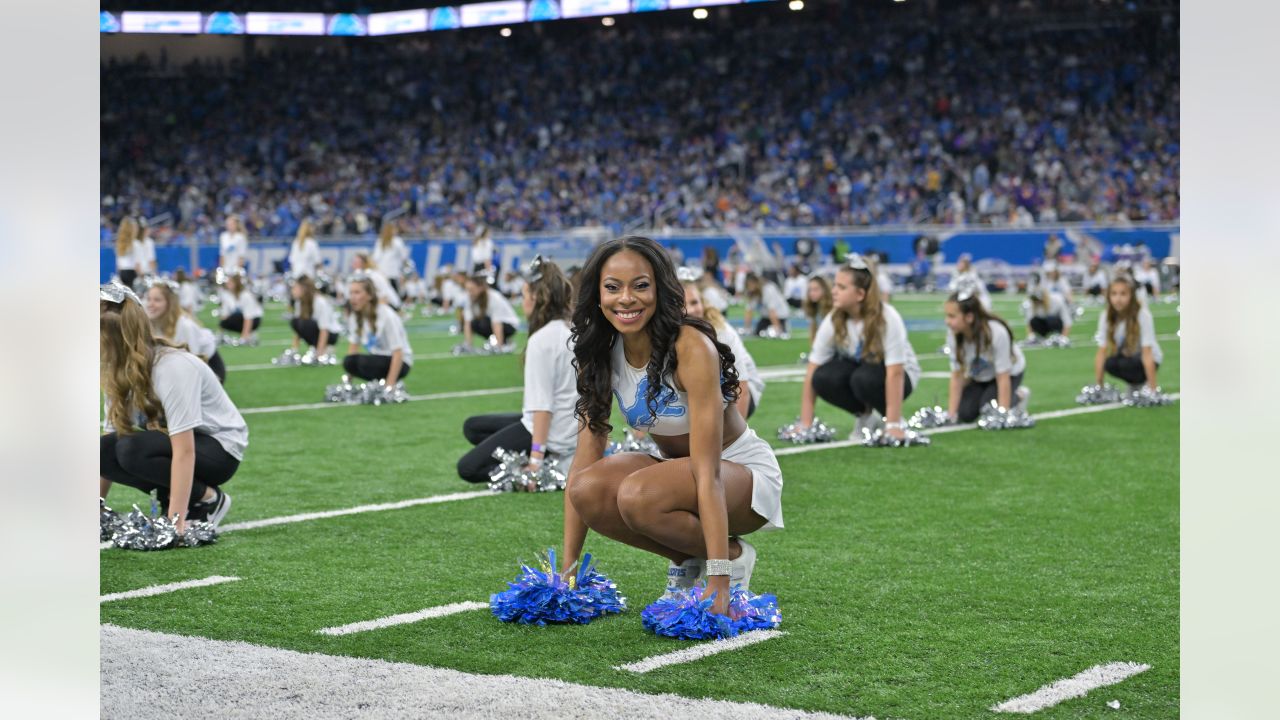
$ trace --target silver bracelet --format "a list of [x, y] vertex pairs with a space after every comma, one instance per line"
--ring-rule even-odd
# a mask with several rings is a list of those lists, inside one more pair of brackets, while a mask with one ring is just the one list
[[732, 562], [727, 559], [707, 559], [705, 562], [705, 574], [708, 576], [726, 576], [731, 574], [731, 570]]

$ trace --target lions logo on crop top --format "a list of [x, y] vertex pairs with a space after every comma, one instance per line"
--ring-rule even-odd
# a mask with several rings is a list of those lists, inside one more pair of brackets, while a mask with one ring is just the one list
[[[619, 406], [631, 426], [638, 429], [652, 427], [656, 421], [655, 415], [650, 414], [645, 399], [649, 386], [648, 376], [640, 379], [635, 388], [634, 395], [629, 404], [615, 388], [614, 393], [618, 400]], [[678, 404], [679, 397], [673, 389], [663, 386], [655, 399], [656, 415], [664, 417], [683, 417], [686, 413], [686, 408]]]

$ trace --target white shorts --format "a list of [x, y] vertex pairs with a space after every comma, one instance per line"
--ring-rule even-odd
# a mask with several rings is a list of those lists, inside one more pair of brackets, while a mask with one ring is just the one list
[[[761, 530], [773, 530], [784, 528], [781, 506], [783, 482], [782, 473], [771, 446], [748, 427], [740, 437], [722, 451], [721, 459], [742, 465], [752, 473], [752, 492], [751, 509], [767, 521]], [[670, 459], [657, 455], [651, 455], [659, 460]]]

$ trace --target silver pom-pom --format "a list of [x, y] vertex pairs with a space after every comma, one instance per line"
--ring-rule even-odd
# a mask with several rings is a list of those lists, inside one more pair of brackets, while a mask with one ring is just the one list
[[323, 354], [317, 355], [314, 348], [310, 348], [299, 358], [299, 364], [303, 366], [315, 367], [324, 366], [332, 366], [337, 364], [337, 360], [336, 356], [329, 352]]
[[483, 346], [479, 349], [478, 353], [485, 355], [503, 355], [515, 353], [516, 348], [515, 342], [498, 343], [496, 336], [490, 336]]
[[1132, 407], [1154, 407], [1172, 404], [1173, 399], [1159, 388], [1154, 389], [1144, 386], [1139, 389], [1125, 394], [1121, 401], [1124, 405]]
[[867, 447], [895, 447], [928, 446], [932, 443], [929, 437], [917, 431], [909, 429], [904, 429], [902, 438], [897, 438], [890, 434], [881, 426], [872, 431], [866, 428], [862, 430], [863, 435], [862, 444]]
[[361, 385], [362, 399], [363, 404], [381, 405], [386, 404], [400, 404], [408, 401], [409, 397], [402, 381], [398, 381], [391, 386], [387, 385], [385, 379], [380, 379], [375, 383], [366, 383]]
[[449, 335], [455, 336], [460, 334], [460, 330], [458, 325], [455, 323], [450, 325], [448, 331]]
[[455, 357], [459, 356], [475, 354], [476, 349], [469, 345], [464, 343], [460, 343], [451, 348], [450, 352]]
[[801, 365], [807, 363], [809, 354], [806, 350], [806, 352], [801, 352], [798, 361]]
[[930, 429], [952, 424], [955, 420], [948, 411], [939, 406], [934, 406], [920, 409], [907, 420], [908, 427], [917, 431]]
[[105, 505], [105, 500], [100, 497], [100, 541], [104, 541], [111, 540], [114, 535], [120, 528], [126, 524], [126, 518]]
[[938, 353], [944, 356], [951, 356], [951, 347], [949, 344], [945, 344], [939, 347]]
[[835, 438], [836, 430], [832, 427], [827, 425], [815, 416], [812, 422], [808, 427], [804, 427], [799, 417], [792, 423], [779, 428], [777, 436], [779, 440], [787, 441], [799, 444], [806, 444], [830, 442]]
[[1033, 336], [1019, 341], [1019, 346], [1025, 348], [1041, 346], [1045, 342], [1038, 336]]
[[280, 356], [271, 359], [272, 365], [287, 367], [302, 365], [302, 357], [293, 348], [285, 348], [282, 352]]
[[786, 340], [790, 338], [790, 334], [785, 331], [779, 331], [771, 325], [763, 330], [758, 336], [758, 337], [766, 339], [779, 339]]
[[1113, 403], [1121, 401], [1121, 394], [1118, 389], [1108, 384], [1100, 385], [1086, 385], [1076, 397], [1076, 403], [1082, 405], [1093, 405]]
[[545, 457], [537, 469], [530, 471], [524, 470], [529, 461], [529, 454], [524, 451], [509, 451], [498, 447], [491, 456], [500, 463], [490, 472], [489, 489], [495, 492], [551, 492], [564, 490], [567, 483], [567, 474], [560, 466], [558, 458]]
[[1055, 348], [1070, 348], [1071, 344], [1070, 340], [1066, 335], [1056, 334], [1047, 338], [1044, 342], [1044, 347]]
[[1007, 409], [999, 406], [994, 399], [990, 404], [983, 407], [977, 422], [979, 428], [985, 430], [998, 430], [1030, 428], [1035, 426], [1035, 421], [1023, 408], [1016, 406], [1012, 409]]
[[195, 547], [216, 542], [218, 534], [213, 525], [204, 521], [187, 521], [185, 531], [179, 534], [173, 520], [162, 516], [147, 516], [135, 504], [132, 510], [113, 534], [111, 540], [117, 548], [135, 550], [162, 550], [177, 547]]
[[606, 449], [606, 456], [624, 452], [636, 452], [653, 455], [659, 453], [656, 443], [649, 436], [638, 437], [632, 429], [627, 428], [624, 433], [624, 440], [620, 442], [611, 442]]
[[343, 374], [339, 383], [334, 385], [330, 385], [326, 388], [325, 401], [333, 403], [359, 403], [361, 395], [356, 388], [352, 384], [349, 375]]

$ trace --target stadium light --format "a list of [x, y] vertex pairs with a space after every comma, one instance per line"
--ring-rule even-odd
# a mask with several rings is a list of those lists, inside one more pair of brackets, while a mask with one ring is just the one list
[[705, 20], [708, 16], [708, 11], [704, 8], [700, 8], [693, 10], [693, 17], [697, 20]]
[[799, 11], [804, 8], [804, 4], [803, 0], [791, 0], [788, 5], [789, 9], [793, 11]]
[[615, 19], [612, 17], [604, 17], [601, 21], [603, 26], [607, 27], [611, 27], [615, 25]]
[[512, 31], [510, 27], [505, 27], [500, 30], [499, 34], [503, 37], [509, 37], [512, 35]]

